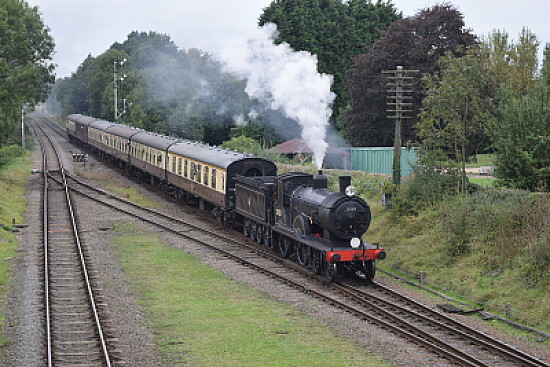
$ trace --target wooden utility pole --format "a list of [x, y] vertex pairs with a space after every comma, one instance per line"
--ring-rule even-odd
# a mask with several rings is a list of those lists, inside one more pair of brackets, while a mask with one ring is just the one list
[[411, 74], [419, 72], [418, 70], [404, 70], [402, 66], [397, 66], [396, 70], [385, 70], [381, 72], [388, 75], [387, 103], [387, 114], [394, 113], [385, 117], [395, 119], [394, 152], [392, 181], [394, 185], [399, 185], [401, 180], [401, 161], [402, 135], [402, 120], [412, 118], [412, 86], [412, 78]]

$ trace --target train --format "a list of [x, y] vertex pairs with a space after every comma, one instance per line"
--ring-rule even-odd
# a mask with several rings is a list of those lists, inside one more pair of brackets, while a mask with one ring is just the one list
[[283, 258], [289, 258], [315, 274], [323, 276], [330, 281], [346, 277], [359, 277], [372, 282], [376, 272], [376, 261], [387, 257], [384, 249], [364, 241], [362, 237], [371, 224], [371, 211], [369, 205], [356, 195], [349, 176], [339, 176], [339, 192], [329, 192], [327, 176], [321, 171], [314, 175], [300, 172], [294, 172], [278, 175], [276, 165], [270, 160], [197, 142], [151, 132], [130, 126], [78, 114], [72, 114], [66, 117], [66, 131], [71, 142], [108, 161], [119, 168], [148, 181], [181, 201], [197, 205], [200, 210], [209, 212], [222, 223], [237, 229], [251, 239], [276, 252]]

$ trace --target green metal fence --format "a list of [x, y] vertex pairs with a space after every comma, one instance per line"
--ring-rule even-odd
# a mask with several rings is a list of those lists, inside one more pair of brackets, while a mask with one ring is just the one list
[[[366, 172], [386, 174], [390, 175], [392, 174], [394, 147], [374, 147], [372, 148], [351, 148], [351, 163], [352, 169]], [[409, 149], [405, 148], [402, 148], [401, 155], [401, 176], [406, 177], [411, 175], [418, 160], [417, 150], [414, 148]]]

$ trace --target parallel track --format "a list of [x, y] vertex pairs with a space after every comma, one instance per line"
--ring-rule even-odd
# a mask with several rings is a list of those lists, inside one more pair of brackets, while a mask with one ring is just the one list
[[[112, 366], [111, 358], [104, 333], [94, 290], [86, 261], [86, 254], [81, 242], [71, 199], [61, 158], [54, 143], [48, 135], [42, 124], [33, 124], [33, 129], [39, 140], [43, 154], [43, 170], [44, 182], [43, 205], [44, 281], [46, 356], [48, 366]], [[62, 186], [47, 184], [51, 175], [58, 176]]]
[[550, 366], [545, 362], [532, 357], [412, 300], [378, 284], [369, 287], [335, 283], [329, 284], [322, 278], [302, 269], [293, 262], [282, 259], [272, 251], [258, 245], [238, 240], [158, 211], [137, 205], [91, 185], [69, 175], [71, 190], [131, 216], [205, 246], [237, 262], [314, 296], [324, 301], [347, 311], [359, 318], [364, 319], [405, 338], [449, 361], [461, 366]]

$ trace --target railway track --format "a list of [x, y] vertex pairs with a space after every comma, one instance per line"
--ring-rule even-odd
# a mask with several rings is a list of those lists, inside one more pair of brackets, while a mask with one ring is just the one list
[[[38, 126], [33, 124], [33, 129], [40, 142], [43, 155], [43, 173], [44, 179], [43, 204], [44, 306], [45, 313], [46, 357], [48, 366], [114, 366], [110, 350], [103, 326], [98, 295], [90, 272], [88, 268], [86, 251], [80, 239], [70, 192], [67, 185], [62, 160], [53, 141], [48, 135], [47, 129], [42, 123]], [[53, 175], [58, 176], [63, 186], [49, 184], [49, 177]]]
[[500, 366], [505, 365], [528, 366], [550, 366], [545, 362], [537, 359], [519, 350], [488, 335], [478, 331], [438, 311], [424, 305], [385, 286], [378, 284], [371, 286], [347, 284], [334, 284], [333, 286], [343, 293], [360, 300], [363, 299], [364, 305], [381, 318], [390, 320], [402, 330], [400, 334], [407, 338], [411, 335], [425, 335], [426, 340], [437, 346], [453, 345], [457, 351], [466, 351], [465, 361], [472, 362], [476, 366]]
[[[256, 244], [240, 240], [201, 226], [164, 213], [134, 204], [69, 175], [68, 184], [71, 190], [152, 225], [207, 247], [237, 262], [340, 308], [360, 318], [375, 324], [412, 342], [457, 365], [464, 366], [549, 366], [546, 362], [538, 360], [514, 348], [477, 331], [390, 289], [377, 284], [370, 286], [351, 284], [329, 284], [322, 278], [305, 271], [294, 263], [281, 258], [272, 251]], [[61, 185], [61, 179], [55, 180]]]
[[305, 271], [292, 262], [284, 260], [272, 252], [253, 243], [244, 242], [201, 227], [176, 217], [135, 204], [69, 175], [68, 179], [70, 188], [80, 194], [145, 222], [176, 234], [210, 248], [238, 262], [341, 308], [359, 317], [375, 323], [459, 365], [466, 366], [549, 366], [544, 362], [536, 359], [427, 307], [388, 288], [378, 284], [371, 286], [348, 284], [327, 284], [324, 279]]

